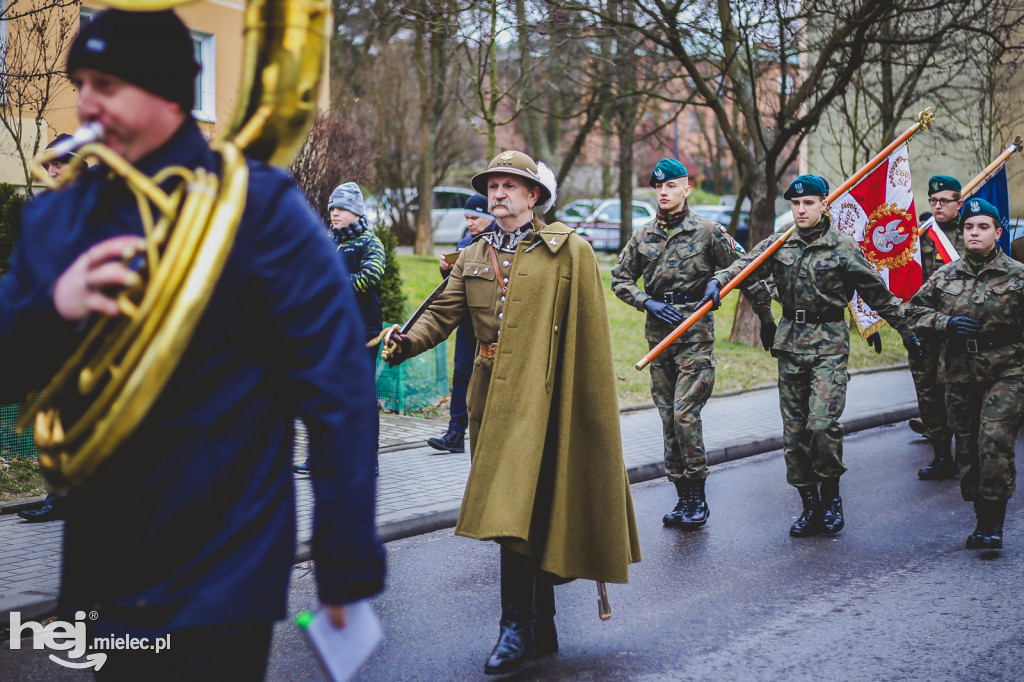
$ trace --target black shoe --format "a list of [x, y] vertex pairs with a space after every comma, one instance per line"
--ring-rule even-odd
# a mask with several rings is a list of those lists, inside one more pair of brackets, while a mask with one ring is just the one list
[[559, 648], [558, 640], [553, 615], [538, 615], [534, 621], [534, 640], [535, 658], [545, 656], [557, 652]]
[[436, 450], [452, 453], [464, 453], [464, 443], [465, 433], [450, 429], [440, 438], [431, 438], [427, 440], [427, 444]]
[[911, 430], [918, 434], [924, 434], [926, 430], [925, 426], [920, 418], [913, 418], [909, 420], [908, 424]]
[[64, 508], [64, 504], [61, 498], [47, 498], [47, 500], [39, 509], [23, 510], [18, 512], [17, 515], [26, 522], [34, 523], [64, 520], [66, 516]]
[[309, 475], [310, 473], [309, 462], [307, 458], [303, 463], [293, 466], [293, 472], [297, 474], [302, 474]]
[[949, 479], [957, 476], [957, 471], [951, 451], [951, 445], [948, 440], [944, 443], [937, 443], [933, 442], [934, 458], [932, 462], [918, 471], [918, 475], [921, 480], [932, 480]]
[[1002, 549], [1003, 544], [1002, 539], [1003, 531], [1002, 527], [1005, 520], [1006, 500], [992, 502], [988, 501], [975, 501], [977, 524], [975, 531], [967, 538], [966, 545], [967, 549]]
[[803, 513], [792, 525], [789, 532], [792, 537], [805, 537], [819, 534], [822, 529], [822, 509], [817, 485], [800, 487], [798, 490], [803, 504]]
[[823, 507], [821, 535], [836, 535], [844, 528], [845, 524], [843, 513], [841, 497], [837, 496], [822, 502]]
[[678, 525], [685, 530], [695, 530], [705, 525], [710, 514], [709, 508], [706, 501], [705, 490], [706, 479], [687, 479], [687, 503], [684, 508]]
[[532, 622], [528, 620], [524, 621], [503, 617], [500, 622], [500, 632], [498, 641], [485, 664], [484, 672], [491, 675], [504, 674], [517, 669], [534, 657], [533, 630]]

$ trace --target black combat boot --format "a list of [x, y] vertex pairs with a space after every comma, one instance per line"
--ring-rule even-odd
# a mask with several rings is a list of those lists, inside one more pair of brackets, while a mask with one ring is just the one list
[[921, 480], [930, 480], [947, 479], [955, 477], [957, 473], [955, 463], [951, 450], [951, 444], [948, 440], [940, 443], [932, 441], [932, 445], [934, 453], [934, 458], [932, 462], [918, 471], [918, 475]]
[[503, 547], [500, 551], [501, 559], [500, 579], [501, 583], [502, 614], [499, 624], [499, 638], [485, 664], [484, 674], [504, 674], [515, 670], [535, 656], [533, 610], [536, 569], [531, 559]]
[[803, 505], [803, 512], [790, 529], [790, 535], [796, 537], [803, 537], [815, 535], [822, 531], [822, 510], [817, 484], [809, 486], [802, 486], [798, 488]]
[[535, 580], [534, 613], [534, 642], [535, 654], [537, 658], [557, 652], [559, 647], [555, 625], [554, 575], [538, 569]]
[[678, 500], [673, 510], [663, 517], [663, 524], [666, 526], [680, 525], [689, 504], [689, 488], [687, 480], [684, 478], [674, 482], [677, 492]]
[[840, 532], [845, 524], [841, 498], [839, 494], [839, 478], [823, 480], [821, 484], [822, 522], [821, 535], [834, 535]]
[[695, 530], [705, 525], [710, 513], [706, 500], [705, 491], [706, 479], [686, 479], [688, 488], [686, 496], [687, 502], [682, 512], [682, 516], [679, 523], [680, 527], [686, 530]]
[[967, 549], [1002, 549], [1002, 529], [1005, 519], [1005, 513], [1007, 504], [1006, 500], [989, 501], [985, 500], [979, 500], [974, 503], [976, 513], [977, 523], [975, 531], [967, 538], [966, 545]]
[[464, 431], [458, 431], [450, 428], [441, 438], [431, 438], [427, 440], [428, 445], [436, 450], [452, 453], [465, 453], [464, 442], [465, 435]]

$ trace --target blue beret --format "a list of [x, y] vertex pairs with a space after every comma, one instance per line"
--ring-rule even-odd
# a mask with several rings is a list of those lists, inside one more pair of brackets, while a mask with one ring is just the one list
[[965, 201], [960, 215], [959, 224], [962, 230], [967, 218], [978, 216], [985, 216], [992, 217], [995, 221], [997, 227], [1001, 227], [1001, 218], [997, 208], [986, 200], [978, 198], [972, 198]]
[[468, 198], [464, 207], [465, 214], [485, 218], [491, 219], [492, 217], [488, 211], [487, 198], [479, 194], [475, 194]]
[[649, 185], [652, 187], [659, 183], [678, 178], [688, 176], [688, 172], [684, 164], [676, 159], [668, 158], [662, 158], [655, 167], [649, 179]]
[[948, 190], [959, 192], [962, 190], [961, 183], [953, 177], [945, 175], [936, 175], [929, 180], [928, 187], [928, 195], [930, 196], [937, 192]]
[[829, 184], [823, 177], [815, 175], [806, 174], [798, 177], [792, 182], [784, 194], [784, 198], [788, 200], [799, 197], [808, 196], [821, 196], [826, 197], [829, 192]]

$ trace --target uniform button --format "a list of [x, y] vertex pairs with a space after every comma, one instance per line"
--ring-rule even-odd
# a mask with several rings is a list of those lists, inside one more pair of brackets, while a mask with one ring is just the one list
[[500, 312], [498, 315], [498, 319], [503, 319], [503, 312]]
[[485, 274], [489, 272], [489, 267], [485, 267], [483, 271]]
[[503, 282], [504, 284], [508, 284], [509, 281], [508, 278], [503, 278]]
[[558, 330], [558, 326], [556, 324], [554, 327], [554, 330], [557, 334]]
[[473, 274], [475, 275], [479, 274], [479, 269], [474, 269], [474, 270]]
[[506, 297], [503, 295], [500, 300], [503, 304], [506, 300]]
[[510, 261], [506, 260], [502, 263], [503, 268], [504, 267], [509, 267], [510, 265]]

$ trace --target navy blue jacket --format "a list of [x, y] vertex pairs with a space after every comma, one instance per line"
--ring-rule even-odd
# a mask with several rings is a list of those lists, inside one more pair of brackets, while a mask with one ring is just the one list
[[[303, 194], [282, 171], [251, 162], [248, 198], [236, 242], [194, 338], [161, 396], [135, 433], [83, 485], [69, 494], [63, 559], [62, 610], [99, 610], [103, 625], [128, 633], [154, 635], [192, 626], [270, 620], [284, 618], [288, 581], [295, 550], [295, 517], [291, 468], [294, 420], [299, 416], [308, 427], [310, 464], [316, 498], [313, 548], [322, 602], [345, 604], [383, 589], [384, 553], [374, 529], [375, 483], [373, 469], [378, 427], [375, 388], [363, 344], [363, 324], [346, 274]], [[30, 387], [42, 387], [82, 334], [56, 316], [50, 294], [55, 279], [89, 246], [114, 235], [143, 233], [134, 199], [120, 181], [109, 180], [95, 168], [67, 188], [32, 199], [24, 210], [24, 229], [0, 288], [0, 375], [7, 398], [21, 399]], [[146, 175], [172, 164], [213, 169], [217, 161], [191, 119], [162, 147], [138, 165]]]

